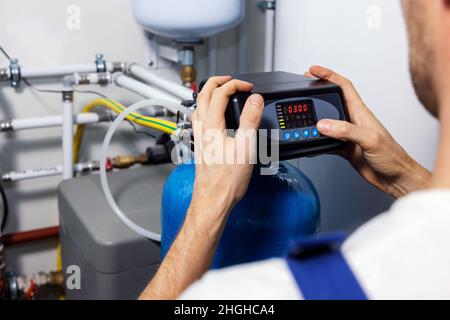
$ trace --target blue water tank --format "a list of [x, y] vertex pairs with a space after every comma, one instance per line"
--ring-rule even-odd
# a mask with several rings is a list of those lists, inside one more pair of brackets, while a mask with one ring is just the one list
[[[311, 181], [297, 168], [287, 162], [282, 162], [277, 175], [261, 175], [259, 166], [255, 168], [246, 196], [231, 212], [213, 261], [212, 268], [221, 268], [237, 264], [252, 262], [285, 255], [292, 241], [303, 236], [308, 236], [317, 232], [320, 224], [320, 205], [318, 195]], [[195, 167], [192, 163], [178, 166], [169, 177], [164, 187], [162, 199], [162, 210], [161, 214], [162, 228], [161, 259], [165, 257], [182, 224], [191, 201], [195, 172]]]

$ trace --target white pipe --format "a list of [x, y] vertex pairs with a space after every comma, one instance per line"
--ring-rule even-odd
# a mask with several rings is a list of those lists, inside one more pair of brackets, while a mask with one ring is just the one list
[[63, 101], [62, 108], [63, 108], [62, 117], [63, 121], [62, 130], [62, 137], [63, 159], [63, 168], [64, 166], [63, 175], [63, 179], [69, 179], [73, 177], [73, 127], [74, 123], [73, 118], [73, 101]]
[[54, 176], [62, 174], [63, 170], [63, 166], [59, 165], [57, 166], [53, 166], [44, 168], [32, 169], [20, 171], [15, 171], [7, 173], [2, 176], [2, 180], [8, 182], [12, 182], [46, 177]]
[[210, 76], [214, 76], [217, 75], [217, 55], [218, 41], [218, 37], [216, 36], [211, 36], [208, 41], [209, 59], [209, 63], [208, 67]]
[[[60, 175], [63, 173], [64, 169], [62, 165], [57, 165], [43, 168], [30, 169], [19, 171], [13, 171], [6, 173], [1, 176], [1, 180], [4, 182], [15, 182], [19, 181], [35, 179]], [[77, 172], [83, 172], [89, 170], [93, 170], [99, 166], [95, 164], [95, 161], [91, 161], [84, 163], [78, 163], [74, 165], [74, 170]]]
[[175, 97], [169, 94], [153, 88], [141, 82], [131, 78], [123, 75], [120, 75], [115, 78], [115, 83], [118, 85], [133, 91], [147, 98], [163, 100], [167, 102], [163, 107], [169, 111], [173, 114], [177, 114], [179, 112], [185, 115], [185, 120], [189, 119], [193, 112], [193, 110], [187, 108], [181, 105], [181, 99]]
[[[46, 117], [27, 118], [21, 119], [14, 119], [10, 120], [11, 126], [13, 131], [25, 130], [34, 129], [44, 128], [55, 127], [61, 126], [63, 122], [62, 116], [50, 116]], [[100, 120], [99, 114], [95, 113], [81, 113], [74, 116], [74, 124], [89, 124], [98, 123]]]
[[275, 9], [265, 9], [265, 38], [264, 61], [264, 70], [267, 72], [273, 71], [274, 67], [274, 56], [275, 34]]
[[181, 85], [166, 79], [143, 67], [134, 63], [128, 66], [128, 70], [131, 74], [140, 79], [144, 81], [155, 85], [162, 89], [175, 95], [183, 100], [193, 100], [193, 92], [192, 90]]
[[[58, 66], [51, 66], [21, 67], [21, 76], [27, 78], [52, 77], [62, 76], [71, 74], [76, 73], [97, 73], [97, 65], [94, 63], [90, 63], [88, 64], [62, 65]], [[113, 64], [107, 61], [106, 65], [107, 69], [106, 71], [111, 72], [113, 71]]]
[[[248, 50], [249, 44], [248, 46], [249, 40], [248, 42], [249, 36], [248, 37], [249, 29], [249, 20], [248, 16], [246, 16], [239, 26], [238, 29], [238, 33], [239, 37], [238, 42], [238, 72], [241, 73], [247, 73], [248, 69], [248, 61], [247, 56]], [[245, 1], [245, 6], [247, 6], [247, 1]], [[247, 13], [247, 8], [246, 11]]]
[[151, 87], [141, 82], [124, 75], [119, 75], [114, 78], [115, 84], [121, 87], [125, 88], [141, 95], [147, 98], [153, 98], [157, 99], [168, 100], [179, 104], [182, 100], [170, 94], [157, 89]]

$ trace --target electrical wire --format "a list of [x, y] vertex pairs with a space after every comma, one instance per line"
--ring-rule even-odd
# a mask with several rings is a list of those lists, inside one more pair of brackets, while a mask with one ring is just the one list
[[[141, 114], [134, 112], [128, 115], [127, 115], [126, 119], [136, 124], [146, 127], [158, 130], [166, 133], [171, 134], [177, 130], [177, 125], [173, 122], [152, 117], [145, 116]], [[106, 98], [101, 99], [96, 99], [90, 102], [82, 108], [82, 113], [86, 112], [90, 112], [94, 109], [98, 107], [104, 107], [109, 109], [113, 111], [118, 114], [122, 112], [127, 109], [124, 105], [114, 100]], [[85, 125], [78, 125], [75, 132], [73, 148], [74, 162], [76, 164], [79, 160], [79, 152], [82, 141], [84, 135]]]
[[138, 134], [142, 134], [154, 139], [158, 139], [158, 136], [155, 135], [149, 132], [137, 129], [137, 127], [133, 122], [129, 120], [125, 120], [132, 128], [135, 133]]
[[12, 60], [8, 54], [1, 45], [0, 47], [0, 50], [9, 61], [10, 61]]
[[100, 177], [102, 189], [109, 205], [118, 218], [128, 227], [132, 230], [141, 235], [154, 241], [161, 242], [161, 235], [159, 234], [143, 228], [135, 223], [126, 216], [118, 206], [112, 195], [107, 179], [106, 168], [106, 163], [108, 150], [113, 134], [119, 126], [122, 121], [139, 109], [150, 106], [163, 106], [168, 102], [161, 100], [146, 100], [134, 104], [121, 112], [117, 118], [113, 122], [106, 135], [102, 145], [100, 159]]
[[[32, 89], [38, 92], [45, 93], [63, 94], [63, 90], [51, 89], [45, 89], [39, 88], [29, 82], [29, 80], [25, 78], [21, 78], [27, 86]], [[87, 94], [91, 94], [96, 95], [102, 98], [107, 98], [107, 96], [102, 94], [102, 93], [92, 90], [82, 90], [74, 89], [73, 91], [77, 93]]]
[[0, 227], [0, 231], [4, 231], [5, 226], [9, 216], [9, 206], [7, 197], [5, 192], [4, 187], [2, 182], [0, 182], [0, 194], [2, 199], [3, 205], [3, 210], [2, 221]]

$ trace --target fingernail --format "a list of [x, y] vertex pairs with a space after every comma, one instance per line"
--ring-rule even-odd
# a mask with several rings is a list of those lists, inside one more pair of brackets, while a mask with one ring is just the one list
[[258, 106], [259, 106], [263, 105], [264, 101], [263, 97], [262, 96], [258, 94], [255, 94], [250, 97], [250, 101], [253, 105]]
[[320, 132], [325, 133], [325, 132], [329, 132], [331, 127], [331, 123], [329, 121], [325, 120], [322, 120], [317, 123], [317, 128]]

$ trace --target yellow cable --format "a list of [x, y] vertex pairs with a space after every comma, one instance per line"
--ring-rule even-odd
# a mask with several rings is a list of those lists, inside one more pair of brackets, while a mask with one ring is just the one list
[[55, 270], [60, 271], [62, 271], [62, 260], [61, 249], [61, 245], [60, 241], [58, 241], [57, 252], [57, 269]]
[[[169, 121], [146, 116], [134, 112], [127, 116], [126, 119], [139, 125], [150, 128], [159, 130], [166, 133], [171, 134], [176, 131], [176, 123]], [[83, 107], [82, 111], [83, 113], [90, 112], [97, 107], [105, 107], [119, 114], [127, 108], [120, 103], [115, 100], [104, 98], [93, 100]], [[74, 163], [78, 163], [79, 153], [80, 147], [84, 132], [85, 125], [78, 125], [75, 133], [74, 140], [73, 150], [74, 158]]]

